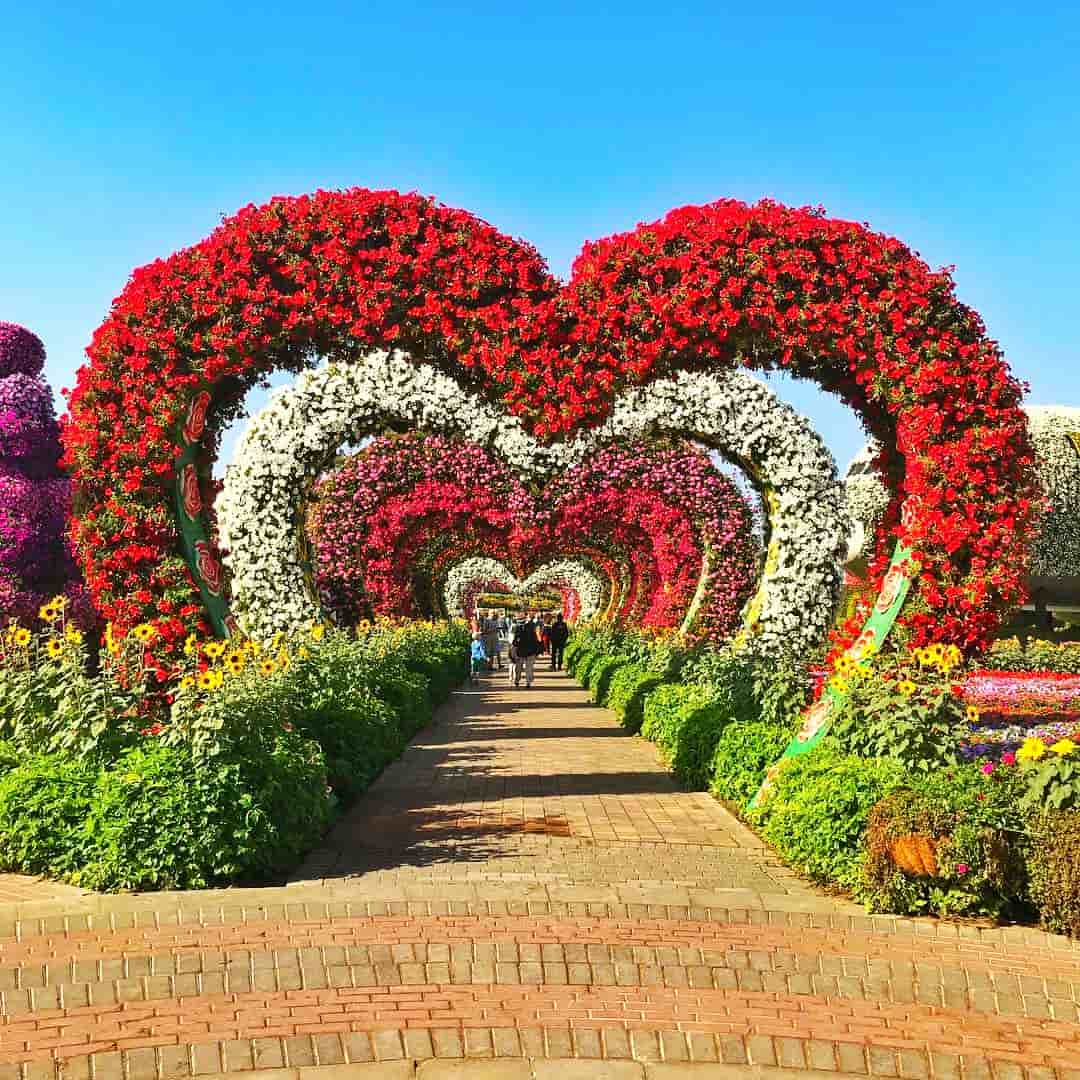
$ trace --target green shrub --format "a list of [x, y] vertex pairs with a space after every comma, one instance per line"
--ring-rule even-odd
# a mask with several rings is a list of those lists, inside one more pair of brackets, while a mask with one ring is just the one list
[[645, 704], [642, 734], [657, 744], [674, 772], [687, 787], [703, 790], [708, 784], [708, 764], [720, 733], [730, 717], [711, 689], [699, 686], [676, 684], [664, 684], [648, 695]]
[[601, 657], [590, 669], [589, 689], [592, 700], [602, 705], [606, 705], [611, 681], [618, 670], [629, 663], [627, 658], [621, 655]]
[[88, 841], [84, 827], [93, 804], [97, 768], [83, 759], [62, 752], [54, 754], [38, 754], [27, 758], [0, 778], [0, 868], [65, 879], [79, 870], [87, 861]]
[[0, 740], [0, 778], [19, 764], [21, 760], [25, 757], [12, 742], [4, 740]]
[[[900, 913], [950, 915], [998, 915], [1018, 902], [1025, 890], [1025, 828], [1018, 805], [1016, 777], [1000, 770], [988, 776], [975, 767], [965, 767], [927, 775], [914, 774], [908, 785], [889, 794], [872, 808], [867, 823], [863, 894], [872, 909]], [[924, 838], [933, 845], [936, 872], [931, 876], [913, 875], [900, 870], [893, 857], [895, 843], [913, 835]]]
[[734, 721], [723, 728], [717, 741], [710, 768], [709, 788], [713, 795], [734, 804], [740, 811], [758, 791], [768, 768], [778, 760], [791, 739], [792, 728], [761, 720]]
[[629, 663], [617, 670], [611, 681], [606, 704], [614, 711], [620, 723], [629, 731], [636, 732], [641, 728], [643, 717], [643, 709], [646, 696], [661, 683], [661, 675], [638, 664]]
[[1027, 863], [1030, 897], [1037, 911], [1041, 925], [1048, 930], [1080, 937], [1080, 809], [1047, 810], [1030, 818], [1030, 842], [1027, 853]]
[[809, 703], [811, 694], [811, 680], [805, 667], [782, 663], [778, 664], [762, 662], [754, 663], [751, 679], [757, 715], [763, 722], [794, 732], [798, 729], [801, 715]]
[[773, 787], [759, 808], [750, 812], [751, 821], [762, 826], [762, 835], [790, 865], [816, 880], [855, 889], [861, 885], [862, 842], [870, 809], [883, 797], [903, 784], [908, 777], [900, 763], [890, 759], [868, 760], [839, 754], [830, 748], [824, 747], [789, 759], [778, 772]]
[[585, 689], [589, 690], [592, 670], [603, 658], [603, 654], [587, 650], [580, 655], [574, 675]]

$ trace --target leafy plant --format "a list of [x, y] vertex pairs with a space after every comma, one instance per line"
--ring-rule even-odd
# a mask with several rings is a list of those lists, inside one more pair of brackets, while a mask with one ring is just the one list
[[762, 827], [762, 835], [788, 863], [818, 881], [835, 883], [853, 889], [861, 885], [862, 839], [870, 810], [880, 799], [903, 784], [908, 777], [902, 765], [892, 758], [869, 760], [840, 754], [824, 746], [790, 759], [779, 770], [774, 785], [761, 806], [749, 813], [750, 820]]
[[1045, 810], [1029, 816], [1030, 842], [1027, 851], [1030, 897], [1038, 912], [1041, 925], [1048, 930], [1080, 936], [1080, 809]]
[[710, 765], [709, 789], [714, 796], [732, 803], [740, 811], [759, 789], [767, 770], [780, 756], [791, 739], [793, 728], [762, 720], [734, 721], [725, 726], [719, 735]]
[[636, 663], [628, 663], [617, 670], [611, 681], [606, 703], [615, 713], [620, 723], [629, 731], [636, 732], [640, 729], [643, 721], [643, 709], [647, 694], [661, 683], [661, 676], [653, 670]]

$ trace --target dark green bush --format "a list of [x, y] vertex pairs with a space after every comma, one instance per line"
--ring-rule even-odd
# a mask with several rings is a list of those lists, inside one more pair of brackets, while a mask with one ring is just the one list
[[[874, 910], [902, 913], [949, 915], [997, 915], [1016, 905], [1025, 892], [1025, 830], [1020, 811], [1015, 774], [999, 770], [988, 776], [972, 765], [926, 775], [912, 774], [909, 784], [887, 795], [871, 809], [866, 830], [863, 897]], [[932, 842], [937, 872], [932, 876], [910, 875], [899, 868], [893, 858], [894, 844], [914, 835]]]
[[749, 813], [750, 819], [762, 827], [762, 835], [790, 865], [818, 881], [835, 883], [856, 890], [862, 882], [862, 842], [870, 810], [880, 799], [905, 783], [907, 775], [901, 764], [891, 759], [869, 760], [842, 755], [824, 746], [788, 760], [777, 774], [774, 785], [761, 806]]
[[1030, 843], [1027, 854], [1030, 898], [1036, 909], [1042, 926], [1051, 931], [1080, 936], [1080, 809], [1048, 810], [1030, 818]]
[[731, 802], [741, 811], [759, 789], [768, 768], [778, 760], [791, 739], [791, 728], [762, 720], [734, 721], [723, 728], [717, 741], [711, 764], [710, 791], [718, 798]]
[[630, 732], [637, 732], [642, 725], [644, 701], [649, 692], [661, 684], [661, 675], [638, 664], [628, 663], [617, 670], [611, 681], [606, 703], [615, 713], [620, 723]]
[[25, 755], [21, 754], [18, 749], [12, 742], [5, 740], [0, 740], [0, 777], [18, 765]]

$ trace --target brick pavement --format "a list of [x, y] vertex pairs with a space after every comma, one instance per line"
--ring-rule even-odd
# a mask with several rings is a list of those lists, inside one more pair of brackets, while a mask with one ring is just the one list
[[868, 915], [801, 883], [725, 810], [706, 796], [678, 790], [648, 744], [626, 736], [568, 680], [545, 674], [530, 693], [493, 682], [455, 697], [286, 886], [108, 898], [13, 877], [0, 898], [0, 1080], [166, 1080], [259, 1072], [259, 1080], [519, 1080], [643, 1080], [846, 1075], [1020, 1078], [1080, 1077], [1080, 953], [1072, 942], [1028, 928], [994, 928]]

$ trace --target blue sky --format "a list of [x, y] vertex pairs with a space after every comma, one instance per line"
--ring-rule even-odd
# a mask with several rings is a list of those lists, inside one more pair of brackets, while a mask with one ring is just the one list
[[[583, 242], [657, 217], [673, 206], [730, 196], [816, 205], [899, 236], [935, 266], [954, 264], [960, 296], [979, 310], [1035, 401], [1080, 404], [1080, 348], [1077, 335], [1080, 163], [1080, 9], [1070, 4], [680, 4], [472, 3], [467, 8], [421, 2], [148, 4], [28, 4], [4, 0], [0, 74], [0, 317], [29, 325], [46, 341], [53, 387], [69, 386], [91, 334], [134, 267], [202, 238], [225, 213], [276, 194], [357, 185], [417, 190], [466, 208], [538, 247], [562, 276]], [[857, 421], [809, 387], [784, 385], [783, 395], [812, 416], [843, 465], [862, 441]]]

